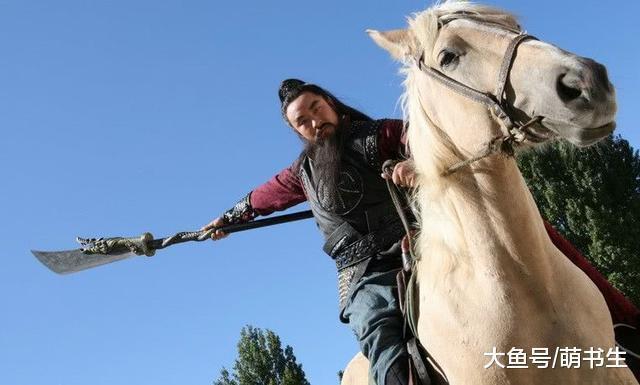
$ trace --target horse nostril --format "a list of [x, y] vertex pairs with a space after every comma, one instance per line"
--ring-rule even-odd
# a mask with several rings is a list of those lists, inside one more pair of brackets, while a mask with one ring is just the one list
[[595, 72], [594, 76], [597, 81], [606, 92], [610, 92], [612, 91], [610, 82], [609, 81], [607, 73], [606, 67], [598, 63], [594, 63], [595, 68], [594, 72]]
[[580, 78], [576, 75], [569, 73], [559, 75], [556, 86], [559, 97], [566, 103], [575, 100], [583, 94], [582, 86], [582, 82]]

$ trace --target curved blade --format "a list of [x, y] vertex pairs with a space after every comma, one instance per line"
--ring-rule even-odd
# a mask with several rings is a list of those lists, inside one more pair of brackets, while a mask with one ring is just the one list
[[38, 260], [51, 270], [59, 274], [66, 274], [75, 272], [106, 264], [128, 258], [135, 255], [131, 252], [125, 252], [117, 254], [86, 254], [80, 249], [53, 252], [37, 251], [33, 250], [31, 251]]

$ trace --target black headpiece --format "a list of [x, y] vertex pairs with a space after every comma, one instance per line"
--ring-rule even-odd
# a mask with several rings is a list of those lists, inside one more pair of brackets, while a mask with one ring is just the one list
[[328, 91], [312, 83], [307, 83], [298, 79], [286, 79], [281, 84], [278, 93], [281, 104], [281, 111], [284, 121], [291, 125], [286, 116], [286, 110], [290, 103], [306, 91], [319, 95], [326, 99], [331, 105], [339, 116], [349, 116], [352, 121], [369, 121], [372, 119], [365, 114], [343, 103]]
[[278, 93], [281, 104], [281, 108], [282, 114], [284, 119], [287, 120], [286, 115], [286, 110], [289, 104], [295, 99], [304, 91], [311, 87], [312, 85], [298, 79], [285, 79], [281, 84]]

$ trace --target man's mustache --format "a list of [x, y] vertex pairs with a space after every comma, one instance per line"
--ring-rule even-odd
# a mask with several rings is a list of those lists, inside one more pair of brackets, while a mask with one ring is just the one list
[[315, 135], [315, 139], [321, 139], [321, 137], [322, 133], [331, 127], [333, 127], [335, 128], [333, 124], [329, 123], [325, 123], [320, 126], [320, 127], [316, 129]]

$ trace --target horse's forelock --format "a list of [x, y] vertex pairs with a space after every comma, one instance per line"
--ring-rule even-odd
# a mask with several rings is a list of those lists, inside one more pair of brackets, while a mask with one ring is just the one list
[[438, 34], [440, 22], [448, 19], [460, 17], [460, 14], [469, 19], [481, 22], [486, 22], [512, 30], [521, 31], [521, 28], [515, 15], [506, 11], [494, 7], [478, 4], [463, 0], [445, 0], [421, 12], [414, 13], [408, 20], [409, 28], [413, 33], [417, 40], [420, 50], [428, 50], [433, 47]]

